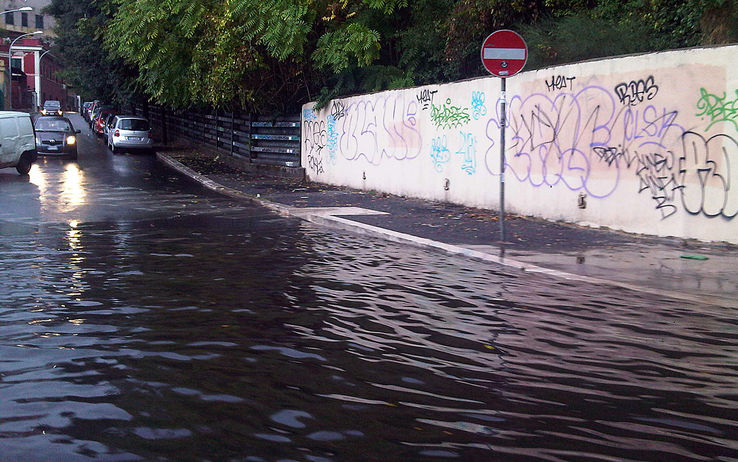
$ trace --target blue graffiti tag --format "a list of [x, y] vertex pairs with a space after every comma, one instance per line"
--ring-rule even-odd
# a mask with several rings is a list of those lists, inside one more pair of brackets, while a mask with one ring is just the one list
[[337, 149], [339, 136], [336, 127], [336, 118], [332, 115], [327, 115], [327, 144], [329, 156], [328, 158], [330, 163], [334, 166], [336, 163]]
[[485, 104], [485, 93], [480, 91], [473, 91], [471, 99], [472, 113], [473, 119], [477, 120], [487, 114], [487, 110]]
[[449, 151], [447, 147], [447, 143], [446, 136], [444, 135], [435, 138], [432, 140], [431, 155], [430, 155], [434, 165], [435, 170], [440, 173], [443, 169], [444, 165], [449, 162], [451, 157]]
[[306, 120], [314, 120], [318, 119], [312, 108], [305, 108], [307, 109], [303, 109], [303, 119]]
[[457, 152], [457, 154], [463, 156], [463, 162], [461, 168], [467, 175], [473, 175], [476, 171], [476, 138], [470, 133], [464, 133], [460, 131], [459, 133], [461, 138], [461, 146]]

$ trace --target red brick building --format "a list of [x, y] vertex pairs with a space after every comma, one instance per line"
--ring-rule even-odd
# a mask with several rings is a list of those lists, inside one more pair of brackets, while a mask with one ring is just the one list
[[46, 100], [59, 100], [63, 107], [74, 108], [74, 97], [70, 95], [66, 86], [56, 74], [61, 68], [53, 53], [49, 51], [43, 40], [35, 37], [25, 37], [17, 40], [13, 38], [0, 46], [0, 57], [3, 61], [6, 72], [5, 78], [7, 79], [7, 62], [8, 48], [12, 42], [12, 69], [13, 73], [12, 82], [12, 105], [8, 95], [4, 95], [5, 109], [34, 110]]

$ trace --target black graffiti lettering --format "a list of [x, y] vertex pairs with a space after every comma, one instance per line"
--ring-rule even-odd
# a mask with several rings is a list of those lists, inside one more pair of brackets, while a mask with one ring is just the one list
[[735, 181], [735, 175], [731, 176], [733, 166], [738, 160], [738, 141], [729, 135], [719, 134], [706, 139], [698, 133], [686, 130], [682, 136], [683, 153], [679, 160], [679, 167], [680, 183], [686, 186], [681, 190], [682, 196], [682, 202], [686, 211], [693, 215], [704, 215], [708, 217], [722, 217], [728, 219], [732, 219], [738, 215], [738, 198], [734, 192], [736, 188]]
[[312, 120], [306, 120], [303, 124], [303, 131], [304, 149], [307, 154], [308, 166], [311, 170], [317, 174], [324, 173], [322, 162], [322, 152], [326, 145], [327, 139], [326, 125], [324, 121]]
[[679, 211], [675, 203], [676, 191], [683, 189], [683, 185], [678, 181], [675, 173], [676, 155], [671, 151], [664, 152], [656, 150], [643, 153], [636, 150], [630, 150], [619, 145], [617, 147], [609, 146], [598, 146], [592, 147], [592, 151], [596, 157], [610, 166], [614, 164], [616, 168], [635, 168], [635, 173], [639, 181], [638, 193], [648, 192], [656, 204], [656, 208], [661, 214], [663, 220]]
[[660, 176], [658, 177], [649, 177], [645, 178], [641, 177], [641, 186], [639, 193], [647, 190], [651, 193], [651, 197], [656, 203], [656, 208], [661, 214], [662, 220], [676, 213], [678, 209], [672, 202], [675, 195], [675, 191], [682, 188], [674, 184], [674, 178], [667, 176]]
[[568, 88], [573, 88], [573, 81], [577, 77], [567, 77], [563, 75], [556, 76], [552, 76], [550, 83], [546, 78], [545, 83], [547, 87], [548, 91], [553, 91], [560, 90]]
[[610, 167], [618, 158], [625, 156], [620, 147], [615, 147], [597, 146], [592, 148], [594, 153]]
[[641, 155], [635, 152], [635, 157], [638, 161], [639, 167], [635, 170], [640, 182], [640, 188], [638, 192], [649, 191], [653, 200], [656, 201], [656, 208], [662, 215], [662, 219], [667, 218], [677, 212], [677, 207], [673, 203], [676, 195], [676, 191], [684, 188], [678, 182], [673, 172], [674, 160], [675, 156], [670, 150], [666, 154], [659, 152], [651, 152]]
[[322, 158], [312, 155], [308, 155], [308, 168], [316, 174], [320, 174], [324, 173], [324, 170], [322, 162]]
[[342, 101], [336, 101], [332, 103], [332, 108], [331, 115], [335, 121], [337, 121], [342, 118], [345, 114], [345, 107]]
[[627, 82], [623, 82], [615, 86], [614, 91], [623, 105], [634, 106], [646, 100], [650, 100], [654, 98], [658, 92], [659, 88], [654, 82], [654, 76], [650, 76], [644, 80], [640, 80]]
[[421, 91], [420, 91], [416, 97], [417, 101], [421, 105], [423, 110], [429, 109], [432, 105], [434, 97], [434, 95], [439, 91], [426, 89]]

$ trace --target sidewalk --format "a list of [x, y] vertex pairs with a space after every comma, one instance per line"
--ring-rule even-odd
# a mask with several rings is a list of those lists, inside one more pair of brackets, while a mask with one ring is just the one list
[[294, 177], [279, 177], [233, 168], [215, 159], [214, 153], [183, 146], [160, 151], [157, 156], [161, 162], [208, 188], [234, 198], [256, 202], [283, 215], [299, 217], [314, 223], [423, 247], [436, 249], [530, 272], [541, 273], [567, 280], [603, 284], [704, 304], [738, 307], [738, 246], [643, 236], [509, 215], [505, 217], [505, 244], [500, 243], [498, 212], [455, 205], [306, 182]]

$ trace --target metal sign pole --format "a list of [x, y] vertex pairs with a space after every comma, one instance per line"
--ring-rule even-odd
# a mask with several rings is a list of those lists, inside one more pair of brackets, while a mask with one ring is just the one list
[[481, 53], [482, 66], [491, 74], [501, 78], [501, 94], [499, 99], [501, 108], [500, 121], [500, 209], [499, 213], [500, 235], [500, 242], [505, 243], [505, 225], [504, 221], [505, 209], [505, 139], [506, 117], [506, 78], [515, 75], [523, 69], [528, 57], [527, 45], [522, 37], [513, 31], [502, 29], [492, 33], [482, 42]]
[[505, 237], [504, 223], [505, 207], [505, 137], [506, 115], [506, 78], [502, 77], [501, 80], [501, 94], [500, 99], [501, 103], [500, 132], [500, 210], [499, 214], [500, 234], [500, 241], [504, 243]]

